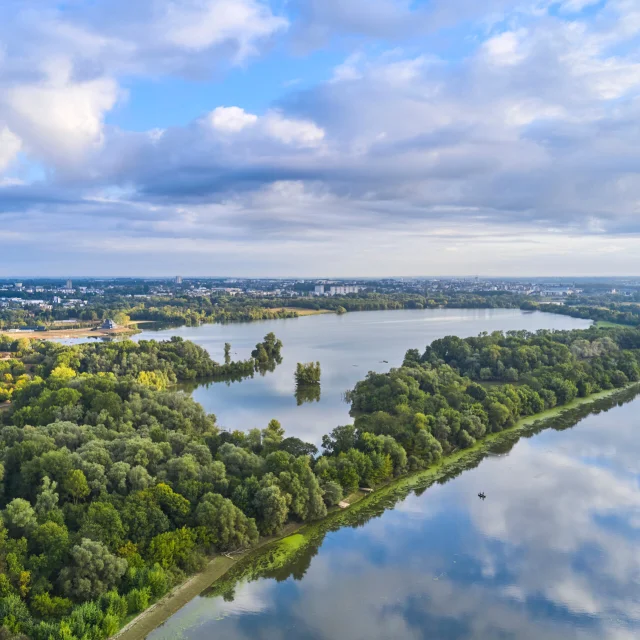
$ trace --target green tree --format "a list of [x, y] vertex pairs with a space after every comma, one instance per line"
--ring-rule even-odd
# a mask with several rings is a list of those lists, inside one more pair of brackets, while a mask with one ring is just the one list
[[62, 569], [59, 580], [61, 589], [65, 596], [77, 601], [93, 600], [117, 585], [125, 572], [127, 567], [127, 561], [112, 554], [105, 545], [99, 542], [85, 538], [71, 549], [69, 560], [69, 564]]
[[48, 517], [57, 507], [59, 499], [59, 496], [57, 492], [57, 482], [49, 480], [49, 477], [45, 476], [42, 481], [42, 485], [41, 490], [37, 497], [35, 509], [39, 521], [44, 522]]
[[343, 497], [343, 493], [342, 488], [337, 482], [329, 480], [322, 485], [323, 495], [324, 500], [328, 506], [332, 506], [336, 505], [341, 501]]
[[66, 493], [72, 498], [75, 503], [86, 498], [90, 493], [90, 489], [85, 474], [80, 469], [75, 469], [64, 479], [63, 487]]
[[266, 429], [263, 430], [262, 435], [262, 442], [264, 451], [268, 453], [277, 450], [282, 442], [284, 437], [284, 430], [279, 421], [272, 419], [269, 423]]
[[104, 502], [96, 501], [89, 506], [79, 533], [82, 538], [86, 538], [100, 542], [112, 550], [117, 549], [121, 544], [123, 540], [125, 532], [119, 513], [112, 504]]
[[257, 515], [258, 528], [263, 535], [271, 535], [280, 531], [287, 519], [288, 513], [287, 501], [285, 497], [278, 486], [267, 486], [260, 489], [256, 494], [254, 500], [254, 505]]
[[7, 528], [14, 537], [18, 537], [24, 535], [29, 536], [33, 530], [37, 527], [37, 519], [36, 514], [29, 502], [21, 498], [16, 498], [7, 505], [4, 511], [4, 521]]
[[258, 538], [258, 533], [254, 518], [249, 518], [229, 500], [219, 494], [207, 493], [202, 498], [195, 512], [196, 523], [206, 529], [205, 538], [209, 546], [222, 550], [226, 550], [250, 545], [255, 543]]

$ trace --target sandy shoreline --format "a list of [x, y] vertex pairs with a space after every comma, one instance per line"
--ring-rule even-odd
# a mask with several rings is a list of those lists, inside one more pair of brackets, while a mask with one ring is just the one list
[[22, 338], [42, 340], [55, 339], [64, 339], [88, 337], [93, 337], [98, 338], [119, 336], [132, 335], [138, 332], [137, 328], [130, 326], [108, 330], [106, 329], [97, 329], [93, 327], [89, 327], [74, 329], [67, 329], [63, 328], [55, 329], [50, 329], [46, 331], [0, 331], [0, 334], [8, 336], [13, 339], [18, 339]]

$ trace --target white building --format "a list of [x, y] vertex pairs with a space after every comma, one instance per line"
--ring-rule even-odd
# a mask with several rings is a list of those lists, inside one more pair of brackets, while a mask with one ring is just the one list
[[353, 285], [341, 286], [331, 286], [329, 290], [329, 296], [341, 295], [345, 295], [354, 293], [358, 293], [361, 287]]
[[314, 291], [315, 295], [321, 296], [324, 295], [325, 291], [324, 285], [316, 285]]

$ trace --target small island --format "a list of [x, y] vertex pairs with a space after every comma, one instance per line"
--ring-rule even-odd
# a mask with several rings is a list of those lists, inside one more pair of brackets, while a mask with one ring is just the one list
[[301, 363], [297, 363], [295, 375], [296, 384], [297, 386], [310, 385], [320, 385], [321, 369], [319, 362], [311, 362], [305, 364]]

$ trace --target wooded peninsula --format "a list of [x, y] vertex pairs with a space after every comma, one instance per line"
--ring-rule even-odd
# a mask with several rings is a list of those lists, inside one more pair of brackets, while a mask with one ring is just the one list
[[465, 339], [450, 336], [433, 342], [425, 351], [409, 350], [401, 367], [384, 374], [370, 373], [349, 393], [354, 424], [337, 427], [323, 438], [321, 454], [314, 445], [286, 435], [277, 420], [248, 432], [223, 430], [191, 397], [172, 388], [175, 383], [234, 373], [243, 375], [278, 365], [282, 343], [270, 333], [247, 361], [215, 363], [204, 349], [184, 340], [101, 343], [65, 346], [49, 342], [0, 338], [0, 505], [0, 638], [31, 638], [35, 640], [102, 639], [114, 634], [131, 616], [143, 610], [190, 574], [199, 570], [211, 554], [255, 545], [261, 537], [277, 533], [289, 522], [315, 521], [358, 487], [374, 488], [409, 472], [421, 470], [493, 433], [506, 429], [520, 419], [601, 391], [624, 387], [640, 379], [640, 330], [631, 328], [591, 329], [578, 331], [498, 332]]

